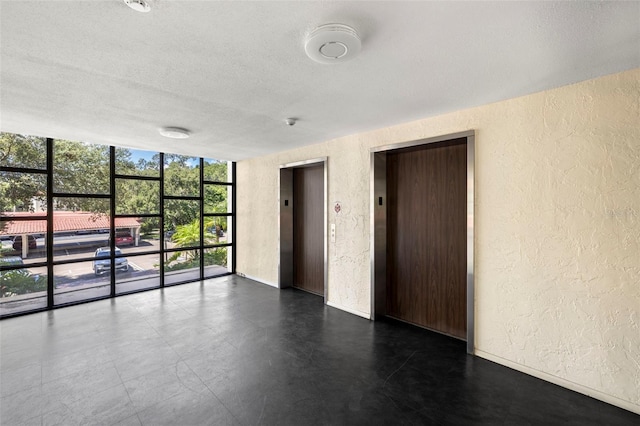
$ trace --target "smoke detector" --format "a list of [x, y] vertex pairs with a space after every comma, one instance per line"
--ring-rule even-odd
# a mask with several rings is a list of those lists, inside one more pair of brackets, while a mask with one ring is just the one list
[[150, 11], [150, 6], [148, 2], [144, 0], [123, 0], [125, 4], [135, 11], [145, 13]]
[[342, 24], [327, 24], [318, 27], [311, 32], [306, 39], [305, 44], [305, 50], [307, 55], [313, 60], [320, 63], [327, 64], [342, 62], [349, 60], [356, 56], [361, 51], [361, 40], [355, 29], [349, 26]]
[[176, 127], [164, 127], [159, 129], [159, 133], [163, 136], [168, 138], [177, 139], [185, 139], [189, 137], [191, 133], [187, 129]]

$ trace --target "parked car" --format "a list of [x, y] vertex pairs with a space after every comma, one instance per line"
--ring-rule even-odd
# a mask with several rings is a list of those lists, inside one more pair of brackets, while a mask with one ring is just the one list
[[133, 245], [134, 241], [132, 236], [130, 232], [128, 231], [116, 231], [115, 236], [115, 242], [116, 246], [118, 246]]
[[[23, 241], [21, 235], [19, 235], [14, 237], [13, 242], [13, 249], [21, 252], [22, 248]], [[35, 249], [37, 248], [37, 244], [36, 237], [33, 235], [28, 235], [28, 248], [31, 249]]]
[[[110, 256], [110, 247], [101, 247], [96, 250], [94, 257], [93, 265], [92, 265], [95, 275], [99, 275], [110, 272], [111, 261]], [[127, 259], [121, 257], [115, 259], [115, 269], [124, 272], [128, 272], [129, 268]], [[123, 254], [120, 249], [116, 247], [114, 252], [117, 257]]]

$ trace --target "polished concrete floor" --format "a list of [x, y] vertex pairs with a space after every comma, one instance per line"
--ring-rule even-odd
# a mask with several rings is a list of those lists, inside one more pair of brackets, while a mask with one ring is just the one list
[[0, 425], [260, 425], [399, 425], [639, 425], [640, 416], [478, 358], [465, 355], [465, 343], [396, 322], [372, 322], [323, 305], [319, 297], [295, 290], [280, 291], [239, 277], [230, 276], [0, 321], [1, 378]]

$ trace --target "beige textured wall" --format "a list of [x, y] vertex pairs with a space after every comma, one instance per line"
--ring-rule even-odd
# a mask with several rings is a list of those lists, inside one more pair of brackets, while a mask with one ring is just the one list
[[329, 303], [367, 317], [370, 310], [369, 209], [370, 147], [442, 135], [472, 129], [476, 130], [476, 204], [475, 208], [476, 346], [477, 354], [640, 413], [640, 185], [640, 68], [630, 71], [519, 98], [343, 138], [305, 148], [240, 162], [237, 169], [238, 193], [237, 271], [274, 285], [278, 280], [278, 165], [327, 155], [329, 207], [340, 200], [344, 210], [337, 216], [330, 208], [328, 220], [337, 226], [337, 243], [329, 243]]

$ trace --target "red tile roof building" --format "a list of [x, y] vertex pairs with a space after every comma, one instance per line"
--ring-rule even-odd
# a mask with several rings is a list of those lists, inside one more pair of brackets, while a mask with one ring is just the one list
[[[110, 225], [110, 217], [104, 214], [85, 212], [53, 211], [53, 222], [54, 232], [109, 229]], [[18, 212], [2, 213], [2, 226], [0, 226], [0, 235], [13, 235], [47, 233], [46, 213]], [[115, 228], [139, 228], [141, 225], [137, 218], [115, 218]], [[11, 221], [9, 217], [33, 217], [35, 220], [21, 220]]]

